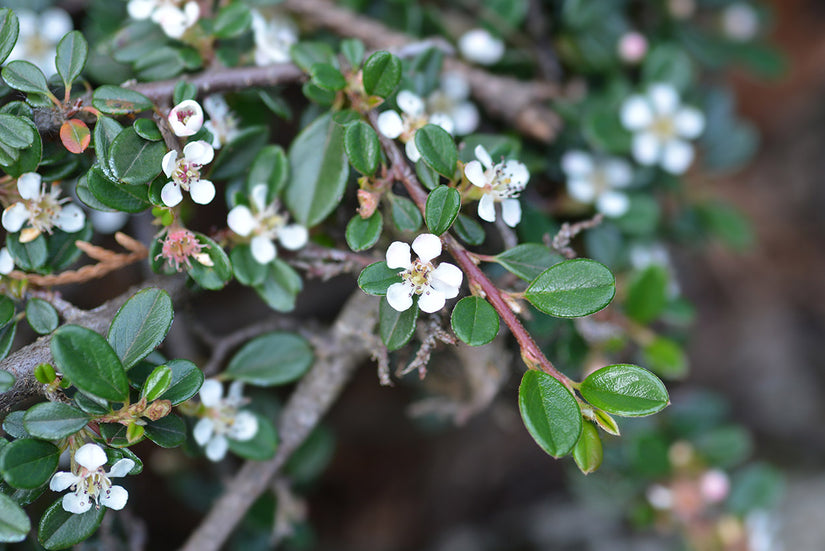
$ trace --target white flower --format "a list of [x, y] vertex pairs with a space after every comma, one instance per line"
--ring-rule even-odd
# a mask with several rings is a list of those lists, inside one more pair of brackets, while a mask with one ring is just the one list
[[757, 13], [753, 6], [745, 2], [736, 2], [725, 7], [722, 13], [722, 27], [724, 32], [730, 39], [742, 42], [748, 41], [754, 38], [759, 31], [760, 21]]
[[209, 204], [215, 196], [215, 188], [212, 182], [200, 178], [200, 170], [202, 166], [211, 162], [214, 157], [214, 151], [211, 145], [201, 139], [187, 144], [183, 150], [183, 158], [179, 159], [176, 150], [169, 151], [162, 160], [162, 167], [165, 174], [172, 179], [161, 189], [161, 196], [163, 203], [169, 207], [174, 207], [182, 201], [182, 189], [189, 192], [193, 201], [199, 204]]
[[703, 132], [705, 125], [705, 118], [702, 112], [695, 108], [681, 105], [679, 94], [671, 84], [658, 83], [650, 86], [646, 95], [634, 95], [627, 99], [622, 106], [620, 115], [623, 126], [634, 133], [632, 148], [633, 158], [642, 165], [659, 165], [666, 171], [673, 174], [682, 174], [687, 170], [694, 158], [694, 149], [689, 140], [695, 139]]
[[74, 457], [75, 468], [70, 472], [61, 471], [54, 474], [49, 485], [51, 490], [59, 492], [71, 487], [74, 491], [63, 496], [62, 505], [67, 512], [75, 514], [82, 514], [89, 510], [94, 502], [97, 508], [104, 506], [114, 510], [119, 510], [124, 507], [128, 499], [128, 492], [120, 486], [112, 485], [110, 478], [123, 477], [129, 473], [135, 464], [132, 459], [122, 458], [115, 463], [109, 472], [104, 472], [103, 467], [107, 462], [106, 452], [98, 444], [88, 443], [82, 446], [75, 452]]
[[431, 313], [440, 310], [448, 299], [456, 297], [463, 279], [463, 272], [457, 267], [448, 263], [441, 263], [436, 268], [431, 261], [442, 253], [441, 239], [435, 234], [420, 234], [412, 243], [412, 250], [420, 257], [414, 261], [411, 260], [410, 245], [399, 241], [393, 242], [387, 250], [386, 261], [389, 268], [404, 268], [399, 274], [402, 278], [402, 282], [393, 284], [388, 288], [386, 298], [391, 307], [398, 311], [405, 311], [412, 306], [414, 293], [419, 295], [418, 306], [424, 312]]
[[577, 201], [588, 204], [595, 204], [596, 210], [608, 217], [619, 217], [625, 214], [629, 208], [630, 202], [626, 194], [615, 188], [626, 188], [632, 181], [632, 170], [630, 164], [621, 158], [613, 157], [595, 157], [582, 151], [574, 150], [564, 154], [561, 162], [562, 168], [567, 177], [567, 189], [570, 196]]
[[648, 49], [648, 42], [644, 35], [636, 31], [631, 31], [622, 35], [617, 46], [617, 51], [620, 59], [626, 63], [631, 64], [635, 64], [641, 61], [647, 53]]
[[649, 502], [652, 507], [658, 510], [667, 510], [673, 507], [674, 497], [672, 491], [668, 488], [659, 484], [654, 484], [647, 489], [646, 494], [647, 501]]
[[196, 1], [190, 0], [184, 4], [183, 0], [129, 0], [127, 7], [130, 17], [137, 19], [145, 19], [150, 18], [156, 23], [160, 25], [165, 34], [171, 38], [180, 39], [186, 31], [196, 23], [200, 16], [200, 7]]
[[205, 447], [206, 456], [212, 461], [220, 461], [225, 455], [228, 448], [228, 439], [239, 441], [247, 441], [253, 438], [258, 432], [258, 420], [251, 412], [238, 409], [248, 401], [242, 395], [243, 385], [242, 381], [235, 381], [230, 385], [228, 395], [224, 398], [222, 385], [217, 379], [207, 379], [202, 385], [199, 394], [202, 403], [205, 408], [204, 417], [199, 420], [193, 430], [193, 437], [199, 445]]
[[252, 16], [252, 27], [256, 49], [254, 53], [256, 65], [263, 66], [278, 63], [284, 63], [290, 61], [290, 47], [298, 41], [298, 33], [293, 23], [288, 19], [281, 17], [276, 17], [268, 20], [256, 10], [251, 10]]
[[276, 238], [286, 248], [290, 250], [298, 250], [308, 242], [308, 231], [304, 226], [297, 224], [286, 224], [287, 218], [279, 213], [277, 201], [267, 204], [266, 197], [268, 187], [264, 184], [257, 184], [252, 189], [250, 197], [251, 208], [244, 205], [239, 205], [230, 210], [227, 216], [227, 223], [230, 229], [242, 237], [253, 235], [250, 245], [253, 256], [259, 264], [269, 264], [277, 255], [277, 250], [274, 242]]
[[468, 31], [459, 38], [458, 45], [459, 50], [464, 58], [470, 61], [484, 65], [492, 65], [499, 61], [503, 56], [505, 49], [504, 43], [484, 29], [479, 28]]
[[14, 268], [14, 260], [6, 247], [2, 247], [0, 250], [0, 274], [4, 275], [8, 275]]
[[62, 37], [73, 29], [72, 20], [67, 12], [59, 8], [49, 8], [39, 15], [30, 10], [24, 9], [15, 10], [19, 23], [19, 30], [18, 39], [6, 61], [25, 60], [37, 66], [48, 76], [55, 72], [55, 57], [57, 44]]
[[442, 75], [439, 89], [433, 91], [427, 99], [427, 108], [429, 112], [434, 114], [439, 113], [447, 116], [454, 124], [454, 134], [461, 136], [469, 134], [477, 129], [480, 119], [479, 113], [474, 103], [468, 100], [470, 93], [470, 86], [464, 77], [457, 73], [446, 73]]
[[91, 221], [95, 231], [105, 234], [112, 234], [121, 229], [129, 221], [129, 214], [117, 211], [115, 212], [92, 210], [90, 214]]
[[425, 110], [425, 104], [421, 97], [408, 90], [401, 90], [397, 95], [396, 103], [401, 110], [401, 114], [393, 110], [384, 111], [378, 116], [377, 123], [378, 130], [384, 135], [392, 139], [400, 138], [406, 145], [405, 150], [407, 157], [413, 162], [417, 162], [421, 157], [414, 140], [415, 131], [429, 123], [439, 126], [449, 133], [453, 132], [453, 121], [447, 114], [438, 113], [428, 116]]
[[700, 493], [707, 503], [717, 503], [722, 501], [728, 496], [730, 489], [730, 482], [729, 478], [725, 472], [718, 469], [713, 469], [704, 473], [700, 479]]
[[2, 226], [9, 232], [18, 232], [28, 222], [29, 226], [23, 230], [20, 236], [20, 243], [26, 243], [32, 241], [42, 233], [52, 233], [52, 228], [56, 227], [68, 233], [73, 233], [82, 229], [85, 222], [85, 215], [81, 208], [73, 204], [65, 204], [71, 199], [67, 198], [58, 199], [60, 192], [60, 186], [54, 182], [47, 188], [40, 175], [35, 173], [24, 173], [18, 178], [17, 187], [22, 200], [11, 205], [4, 210], [2, 216]]
[[204, 122], [204, 116], [203, 111], [199, 103], [194, 100], [185, 100], [172, 108], [169, 113], [167, 119], [175, 135], [181, 137], [192, 136], [200, 130]]
[[223, 97], [216, 93], [205, 98], [204, 106], [211, 119], [203, 124], [212, 135], [212, 145], [214, 149], [218, 149], [224, 144], [229, 142], [239, 133], [237, 121]]
[[481, 219], [490, 222], [496, 222], [495, 202], [500, 202], [502, 206], [502, 217], [507, 226], [514, 227], [521, 221], [521, 207], [517, 198], [523, 190], [528, 182], [530, 176], [527, 167], [521, 162], [514, 160], [509, 160], [494, 165], [489, 154], [483, 146], [477, 145], [474, 151], [477, 160], [470, 161], [464, 168], [465, 175], [472, 184], [480, 188], [483, 194], [478, 204], [478, 214]]

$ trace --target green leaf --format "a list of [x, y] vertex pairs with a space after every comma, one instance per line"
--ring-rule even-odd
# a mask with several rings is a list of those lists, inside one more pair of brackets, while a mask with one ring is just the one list
[[3, 452], [0, 456], [0, 468], [7, 483], [17, 488], [28, 489], [35, 489], [45, 483], [55, 471], [61, 451], [53, 444], [40, 440], [29, 438], [23, 438], [10, 443], [3, 448]]
[[198, 92], [196, 86], [190, 82], [181, 80], [175, 84], [173, 91], [173, 104], [176, 105], [186, 100], [196, 100]]
[[145, 425], [145, 436], [150, 440], [159, 446], [165, 448], [173, 448], [182, 445], [186, 439], [186, 426], [183, 420], [174, 414], [171, 414], [156, 421], [151, 421]]
[[228, 143], [221, 148], [212, 166], [211, 179], [226, 179], [240, 176], [246, 172], [255, 160], [258, 154], [266, 144], [268, 140], [268, 126], [251, 126], [242, 130]]
[[688, 371], [688, 360], [682, 347], [676, 342], [670, 339], [663, 337], [657, 337], [642, 348], [642, 355], [645, 365], [652, 371], [662, 377], [669, 379], [676, 379], [684, 377]]
[[349, 165], [344, 149], [343, 128], [333, 122], [330, 114], [325, 114], [316, 119], [299, 134], [293, 142], [288, 152], [291, 178], [286, 190], [286, 204], [295, 217], [298, 223], [308, 227], [314, 226], [328, 216], [339, 203], [344, 192], [349, 173]]
[[4, 113], [0, 115], [0, 141], [13, 148], [20, 149], [28, 147], [33, 143], [36, 133], [30, 126], [26, 124], [26, 118]]
[[595, 426], [589, 422], [584, 422], [582, 426], [582, 431], [578, 441], [572, 450], [572, 454], [575, 461], [580, 470], [584, 474], [589, 474], [597, 470], [602, 463], [603, 455], [603, 449], [601, 439]]
[[363, 269], [358, 278], [358, 285], [366, 294], [381, 296], [385, 295], [389, 286], [393, 284], [402, 282], [398, 268], [389, 268], [384, 260], [369, 265]]
[[461, 197], [459, 192], [454, 188], [446, 186], [438, 186], [428, 195], [425, 212], [425, 218], [427, 226], [431, 233], [438, 235], [442, 234], [450, 228], [457, 217], [461, 206]]
[[758, 463], [746, 466], [735, 474], [731, 486], [731, 492], [727, 501], [727, 509], [734, 514], [743, 516], [749, 512], [760, 510], [769, 510], [774, 507], [783, 495], [783, 476], [776, 468], [766, 464]]
[[88, 53], [88, 44], [80, 31], [71, 31], [64, 36], [58, 43], [56, 53], [56, 58], [55, 62], [57, 70], [63, 81], [65, 88], [69, 89], [73, 81], [79, 77], [85, 66]]
[[341, 52], [349, 63], [352, 69], [356, 70], [361, 66], [365, 53], [365, 47], [363, 42], [356, 38], [349, 38], [341, 41], [340, 48]]
[[333, 50], [328, 44], [321, 42], [300, 42], [291, 46], [290, 55], [294, 63], [305, 72], [309, 72], [313, 64], [321, 62], [326, 63], [333, 63], [335, 56]]
[[250, 286], [259, 285], [264, 282], [268, 271], [268, 266], [260, 263], [255, 259], [248, 244], [241, 244], [235, 246], [230, 253], [231, 262], [236, 279], [242, 284]]
[[112, 180], [99, 165], [95, 165], [86, 173], [86, 185], [95, 199], [107, 207], [124, 212], [133, 213], [141, 212], [150, 206], [148, 199], [148, 189], [146, 185], [121, 184]]
[[258, 386], [272, 386], [286, 384], [297, 380], [307, 372], [314, 359], [313, 352], [307, 341], [298, 335], [284, 332], [273, 332], [258, 337], [248, 342], [232, 357], [225, 372], [226, 376]]
[[52, 94], [49, 90], [46, 78], [38, 67], [28, 61], [18, 60], [10, 62], [3, 67], [2, 72], [2, 77], [9, 87], [23, 92], [47, 95]]
[[16, 380], [15, 376], [11, 373], [5, 370], [0, 370], [0, 393], [6, 392], [12, 388]]
[[534, 281], [542, 272], [564, 260], [562, 256], [551, 251], [547, 246], [535, 243], [525, 243], [504, 251], [495, 257], [496, 261], [510, 272], [527, 281]]
[[4, 165], [0, 165], [9, 175], [15, 178], [27, 172], [34, 172], [40, 164], [42, 156], [42, 140], [33, 121], [27, 118], [19, 118], [26, 125], [33, 136], [33, 140], [30, 146], [20, 150], [17, 160]]
[[615, 279], [609, 269], [600, 263], [587, 259], [576, 259], [565, 261], [555, 265], [541, 273], [525, 291], [525, 298], [543, 312], [554, 316], [567, 318], [587, 316], [604, 308], [609, 304], [615, 293]]
[[149, 141], [159, 141], [163, 139], [160, 131], [157, 125], [153, 120], [146, 118], [142, 118], [135, 120], [133, 127], [134, 131], [139, 137]]
[[614, 153], [624, 153], [631, 148], [631, 135], [622, 125], [616, 109], [610, 105], [598, 104], [586, 111], [582, 119], [582, 131], [588, 142], [595, 148]]
[[16, 334], [17, 323], [16, 321], [0, 329], [0, 359], [4, 358], [9, 354]]
[[388, 196], [391, 200], [392, 207], [391, 211], [393, 222], [401, 231], [412, 232], [416, 232], [422, 224], [422, 217], [420, 211], [413, 201], [407, 198], [390, 194]]
[[270, 420], [262, 416], [253, 412], [258, 421], [258, 431], [252, 439], [244, 441], [240, 441], [229, 438], [228, 441], [230, 451], [243, 458], [255, 461], [266, 461], [272, 458], [277, 450], [278, 442], [277, 431]]
[[204, 380], [203, 372], [192, 362], [188, 360], [177, 359], [169, 361], [166, 365], [171, 369], [171, 381], [169, 386], [163, 395], [163, 398], [169, 400], [173, 406], [180, 404], [197, 394]]
[[59, 320], [57, 312], [52, 305], [41, 299], [33, 298], [28, 301], [26, 308], [26, 317], [29, 324], [35, 332], [42, 335], [50, 333], [57, 328]]
[[619, 364], [602, 368], [591, 374], [582, 382], [579, 390], [583, 398], [593, 405], [609, 413], [621, 416], [646, 416], [657, 412], [665, 408], [669, 403], [668, 393], [664, 385], [653, 373], [635, 365]]
[[414, 137], [416, 146], [421, 154], [422, 159], [433, 169], [448, 179], [452, 179], [455, 171], [458, 157], [457, 149], [453, 137], [438, 125], [428, 124], [416, 131]]
[[93, 234], [92, 223], [88, 218], [82, 229], [75, 233], [56, 232], [49, 238], [47, 246], [48, 250], [48, 263], [50, 267], [55, 273], [65, 269], [80, 257], [82, 253], [76, 246], [75, 242], [79, 240], [89, 242]]
[[0, 64], [8, 57], [15, 45], [19, 34], [19, 21], [15, 13], [10, 8], [2, 8], [0, 11]]
[[161, 344], [170, 329], [174, 315], [171, 298], [165, 290], [150, 288], [139, 291], [124, 303], [115, 316], [108, 331], [107, 340], [127, 370], [136, 364]]
[[113, 141], [110, 148], [108, 160], [108, 165], [114, 176], [124, 183], [133, 185], [148, 184], [161, 172], [162, 160], [167, 151], [164, 143], [159, 141], [148, 141], [138, 136], [134, 128], [128, 127], [121, 132]]
[[0, 295], [0, 326], [5, 326], [13, 317], [15, 313], [15, 305], [12, 299], [5, 295]]
[[57, 367], [81, 392], [113, 402], [123, 402], [128, 398], [129, 386], [125, 370], [114, 350], [102, 336], [88, 329], [75, 325], [63, 325], [52, 335], [51, 350]]
[[398, 349], [405, 345], [412, 337], [414, 333], [419, 311], [416, 303], [408, 309], [400, 313], [390, 306], [386, 299], [382, 299], [379, 308], [379, 335], [389, 351], [393, 351]]
[[221, 8], [215, 18], [214, 23], [213, 33], [215, 37], [224, 39], [237, 37], [244, 33], [250, 27], [252, 20], [252, 15], [250, 10], [243, 2], [235, 2]]
[[582, 431], [582, 421], [580, 409], [572, 393], [560, 382], [548, 374], [534, 370], [528, 370], [523, 376], [519, 389], [519, 407], [522, 419], [528, 431], [539, 446], [551, 456], [560, 457], [570, 452], [578, 440]]
[[204, 288], [210, 290], [217, 290], [221, 289], [230, 281], [233, 272], [231, 264], [228, 256], [221, 246], [211, 239], [200, 233], [194, 232], [197, 239], [204, 246], [202, 250], [208, 255], [212, 262], [213, 266], [206, 266], [197, 261], [192, 263], [191, 267], [188, 271], [188, 275], [199, 285]]
[[25, 414], [23, 418], [24, 427], [32, 436], [46, 440], [55, 440], [68, 437], [85, 427], [90, 417], [80, 410], [66, 404], [58, 402], [44, 402], [31, 407]]
[[429, 190], [433, 190], [439, 185], [440, 177], [438, 173], [428, 165], [423, 159], [419, 159], [415, 164], [416, 176], [417, 174], [419, 180], [424, 187]]
[[367, 60], [363, 68], [363, 80], [365, 91], [370, 95], [375, 95], [384, 98], [388, 97], [395, 89], [400, 81], [402, 68], [401, 61], [395, 56], [386, 51], [379, 51], [372, 54]]
[[[107, 159], [109, 156], [109, 149], [113, 140], [123, 131], [123, 126], [118, 122], [112, 118], [104, 116], [98, 118], [93, 131], [93, 145], [97, 154], [100, 159]], [[105, 162], [103, 168], [108, 171], [108, 162]]]
[[26, 412], [19, 410], [9, 412], [3, 421], [2, 427], [7, 435], [17, 439], [28, 438], [31, 436], [23, 425], [23, 418]]
[[10, 234], [6, 241], [6, 245], [15, 262], [16, 266], [25, 271], [32, 271], [36, 270], [44, 265], [47, 259], [48, 250], [45, 237], [41, 234], [35, 239], [27, 243], [19, 243], [19, 233], [14, 234]]
[[38, 541], [48, 550], [57, 550], [69, 548], [80, 542], [85, 540], [95, 532], [99, 526], [106, 511], [106, 507], [93, 507], [84, 513], [80, 514], [69, 513], [62, 508], [62, 498], [51, 505], [46, 511], [40, 521], [38, 532]]
[[454, 224], [453, 229], [458, 237], [467, 244], [472, 245], [479, 245], [484, 242], [486, 235], [484, 228], [475, 220], [463, 214], [459, 214]]
[[150, 81], [171, 79], [177, 76], [187, 68], [186, 50], [169, 46], [156, 46], [134, 62], [133, 67], [137, 74], [138, 81]]
[[690, 57], [681, 46], [670, 43], [659, 43], [645, 57], [641, 70], [642, 81], [648, 84], [659, 83], [669, 83], [681, 91], [685, 90], [694, 82], [694, 74], [693, 65]]
[[155, 368], [147, 378], [141, 390], [141, 398], [145, 398], [149, 402], [153, 401], [161, 397], [171, 384], [172, 378], [171, 368], [165, 365], [160, 365]]
[[137, 442], [130, 442], [127, 439], [127, 427], [118, 423], [101, 423], [99, 426], [100, 430], [100, 434], [108, 445], [117, 448], [124, 448]]
[[498, 312], [485, 300], [477, 296], [463, 297], [456, 305], [451, 316], [451, 325], [455, 333], [462, 341], [471, 346], [478, 346], [486, 344], [492, 341], [498, 333], [500, 322]]
[[289, 171], [288, 159], [281, 145], [268, 145], [261, 149], [254, 158], [247, 179], [247, 191], [250, 192], [255, 185], [262, 183], [267, 184], [267, 199], [271, 202], [280, 194], [287, 182]]
[[112, 85], [103, 85], [96, 89], [93, 94], [92, 102], [93, 106], [104, 113], [112, 115], [119, 115], [135, 113], [152, 109], [153, 105], [150, 99], [136, 91]]
[[380, 237], [383, 227], [383, 219], [379, 211], [375, 211], [369, 218], [365, 219], [357, 214], [347, 224], [345, 236], [348, 245], [353, 251], [357, 252], [369, 249], [377, 242]]
[[[0, 494], [0, 542], [4, 542], [11, 543], [23, 541], [27, 536], [31, 528], [31, 523], [29, 517], [17, 503], [10, 497], [4, 494]], [[0, 29], [0, 39], [2, 39], [2, 29]], [[0, 19], [4, 14], [0, 12]]]
[[368, 124], [362, 121], [358, 121], [347, 126], [344, 138], [344, 147], [350, 163], [357, 170], [363, 174], [370, 176], [374, 174], [378, 166], [381, 150], [379, 140], [375, 130]]
[[634, 320], [642, 324], [647, 324], [659, 317], [666, 307], [668, 299], [667, 293], [668, 281], [667, 271], [662, 266], [652, 265], [636, 275], [628, 287], [628, 294], [624, 305], [626, 314]]
[[254, 287], [259, 296], [270, 308], [280, 312], [287, 312], [294, 309], [296, 296], [301, 291], [303, 283], [301, 277], [285, 262], [277, 258], [269, 264], [268, 273], [263, 283]]
[[316, 85], [326, 90], [335, 92], [344, 89], [348, 83], [339, 70], [328, 63], [323, 62], [313, 63], [310, 69], [310, 75]]

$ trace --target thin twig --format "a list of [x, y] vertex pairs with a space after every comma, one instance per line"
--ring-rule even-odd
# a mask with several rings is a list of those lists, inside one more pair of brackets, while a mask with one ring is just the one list
[[563, 223], [558, 232], [547, 245], [569, 259], [575, 258], [577, 255], [570, 245], [571, 240], [581, 232], [598, 226], [603, 221], [604, 217], [600, 212], [590, 219], [571, 224], [567, 222]]

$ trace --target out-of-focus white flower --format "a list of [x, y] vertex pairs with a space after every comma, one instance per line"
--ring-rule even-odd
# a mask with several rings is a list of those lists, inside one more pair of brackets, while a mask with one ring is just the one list
[[488, 222], [496, 222], [495, 203], [500, 202], [502, 206], [502, 217], [507, 226], [514, 227], [521, 221], [521, 207], [518, 198], [528, 182], [530, 176], [527, 167], [521, 162], [514, 160], [509, 160], [494, 165], [488, 151], [481, 145], [477, 145], [474, 151], [477, 160], [470, 161], [464, 168], [465, 175], [472, 184], [480, 189], [483, 195], [479, 201], [478, 210], [479, 217]]
[[267, 204], [266, 197], [268, 188], [263, 183], [253, 186], [250, 197], [251, 208], [244, 205], [239, 205], [230, 210], [227, 216], [227, 223], [230, 229], [242, 237], [253, 235], [250, 244], [252, 254], [256, 261], [262, 264], [267, 264], [277, 257], [276, 239], [286, 248], [290, 250], [296, 250], [305, 246], [308, 240], [308, 230], [300, 224], [287, 224], [287, 216], [279, 213], [277, 201]]
[[421, 156], [415, 144], [414, 137], [416, 131], [427, 124], [436, 124], [452, 135], [454, 128], [452, 119], [444, 113], [437, 113], [427, 116], [425, 108], [425, 104], [421, 97], [407, 90], [401, 90], [397, 96], [396, 103], [401, 110], [400, 114], [393, 110], [384, 111], [378, 116], [377, 125], [379, 131], [384, 135], [392, 139], [400, 138], [405, 144], [405, 151], [408, 158], [413, 162], [417, 162]]
[[24, 228], [20, 235], [20, 243], [26, 243], [35, 239], [42, 233], [52, 233], [52, 228], [56, 227], [68, 233], [73, 233], [82, 229], [85, 222], [85, 215], [81, 208], [73, 204], [65, 204], [70, 200], [68, 197], [59, 199], [60, 187], [56, 182], [47, 187], [38, 173], [24, 173], [18, 178], [17, 187], [22, 200], [11, 205], [4, 210], [2, 216], [2, 226], [9, 232], [18, 232], [28, 223], [28, 227]]
[[441, 79], [439, 88], [431, 93], [427, 99], [427, 110], [433, 114], [439, 113], [447, 116], [452, 121], [454, 134], [460, 136], [469, 134], [476, 130], [480, 121], [478, 109], [473, 102], [469, 101], [470, 93], [470, 86], [464, 77], [457, 73], [444, 73]]
[[0, 250], [0, 275], [8, 275], [14, 268], [14, 260], [6, 247], [2, 247]]
[[171, 38], [180, 39], [188, 29], [196, 23], [200, 16], [200, 8], [197, 2], [193, 0], [186, 1], [182, 0], [129, 0], [127, 7], [130, 17], [137, 19], [145, 19], [150, 18], [156, 23], [160, 25], [165, 34]]
[[759, 31], [760, 25], [759, 17], [756, 11], [752, 5], [746, 2], [736, 2], [725, 7], [722, 13], [721, 20], [723, 32], [731, 39], [742, 42], [747, 42], [754, 38]]
[[82, 514], [89, 510], [94, 502], [97, 508], [104, 506], [114, 510], [119, 510], [124, 507], [128, 499], [128, 492], [120, 486], [112, 485], [110, 478], [123, 477], [131, 471], [135, 464], [133, 460], [128, 458], [120, 459], [114, 464], [109, 472], [104, 472], [103, 467], [108, 461], [105, 451], [98, 444], [88, 443], [80, 447], [74, 454], [74, 463], [76, 463], [76, 472], [68, 472], [62, 471], [54, 474], [49, 485], [51, 490], [60, 492], [71, 487], [73, 491], [63, 496], [62, 505], [65, 511], [75, 514]]
[[730, 482], [729, 478], [725, 472], [718, 469], [714, 469], [704, 473], [701, 477], [699, 482], [700, 486], [700, 493], [707, 503], [718, 503], [722, 501], [728, 496], [730, 489]]
[[658, 510], [667, 510], [673, 507], [673, 494], [671, 490], [659, 484], [654, 484], [647, 489], [646, 494], [647, 501], [649, 502], [652, 507]]
[[257, 10], [252, 10], [252, 27], [255, 45], [254, 57], [256, 65], [263, 66], [278, 63], [284, 63], [290, 61], [290, 47], [298, 41], [298, 32], [293, 22], [285, 17], [281, 16], [267, 19]]
[[768, 512], [763, 510], [757, 510], [749, 513], [745, 519], [745, 523], [749, 547], [749, 551], [783, 551], [784, 548], [777, 536], [778, 526], [777, 518], [772, 518]]
[[243, 382], [235, 381], [230, 384], [228, 393], [224, 398], [222, 385], [217, 379], [206, 379], [198, 393], [205, 410], [202, 417], [196, 424], [193, 430], [193, 437], [200, 446], [205, 447], [206, 456], [212, 461], [219, 461], [223, 459], [228, 449], [228, 439], [239, 441], [249, 441], [258, 433], [258, 421], [254, 414], [248, 411], [239, 409], [248, 401], [243, 397]]
[[630, 201], [627, 195], [618, 189], [627, 187], [632, 182], [632, 170], [630, 164], [623, 159], [616, 157], [597, 157], [578, 150], [571, 150], [564, 154], [561, 161], [561, 166], [567, 177], [567, 189], [570, 196], [577, 201], [588, 204], [595, 204], [596, 210], [608, 217], [619, 217], [625, 214], [629, 208]]
[[204, 107], [211, 118], [203, 124], [209, 130], [213, 137], [211, 146], [215, 149], [219, 149], [222, 145], [231, 141], [238, 133], [238, 124], [236, 119], [225, 100], [220, 94], [214, 94], [205, 98], [204, 103]]
[[176, 136], [183, 137], [191, 136], [197, 133], [203, 125], [204, 121], [204, 116], [203, 111], [199, 103], [194, 100], [185, 100], [172, 108], [169, 113], [167, 118], [173, 132]]
[[635, 160], [642, 165], [658, 165], [671, 174], [684, 174], [694, 159], [694, 148], [690, 141], [696, 138], [703, 132], [705, 125], [705, 117], [701, 111], [693, 107], [683, 106], [678, 92], [671, 84], [658, 83], [650, 86], [645, 95], [633, 95], [622, 104], [620, 115], [623, 126], [633, 133], [632, 153]]
[[620, 59], [624, 62], [630, 64], [635, 64], [640, 62], [646, 56], [648, 49], [648, 42], [644, 35], [636, 31], [631, 31], [622, 35], [617, 46], [617, 51]]
[[90, 214], [90, 219], [94, 228], [98, 233], [107, 234], [112, 234], [122, 228], [127, 222], [130, 214], [122, 212], [112, 212], [92, 210]]
[[200, 171], [203, 165], [210, 163], [214, 157], [214, 151], [211, 145], [202, 140], [187, 143], [183, 150], [183, 158], [179, 158], [176, 150], [169, 151], [162, 160], [162, 168], [167, 177], [173, 178], [161, 189], [161, 197], [164, 204], [169, 207], [174, 207], [182, 201], [182, 190], [189, 192], [193, 201], [199, 204], [209, 204], [215, 196], [215, 187], [211, 181], [200, 178]]
[[413, 305], [413, 295], [419, 295], [418, 306], [423, 312], [432, 313], [438, 311], [445, 305], [446, 299], [457, 297], [463, 278], [463, 273], [458, 267], [448, 263], [441, 263], [436, 267], [431, 261], [442, 253], [440, 237], [429, 233], [419, 235], [412, 243], [412, 250], [419, 256], [415, 261], [411, 259], [410, 245], [399, 241], [393, 242], [388, 249], [386, 255], [386, 263], [390, 269], [400, 268], [404, 270], [398, 274], [402, 277], [402, 282], [393, 284], [388, 288], [386, 298], [391, 307], [398, 311], [405, 311]]
[[459, 38], [458, 47], [461, 54], [467, 60], [483, 65], [493, 65], [501, 59], [505, 50], [504, 42], [494, 36], [485, 29], [479, 28], [468, 31]]
[[19, 21], [19, 32], [17, 41], [6, 61], [19, 60], [26, 60], [37, 66], [48, 76], [56, 71], [55, 62], [56, 48], [57, 44], [62, 37], [73, 29], [72, 20], [67, 12], [59, 8], [50, 8], [39, 14], [27, 9], [14, 9]]

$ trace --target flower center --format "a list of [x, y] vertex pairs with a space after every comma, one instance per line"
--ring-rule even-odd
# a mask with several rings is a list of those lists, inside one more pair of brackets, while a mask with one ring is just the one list
[[84, 467], [81, 467], [80, 480], [77, 484], [75, 492], [82, 500], [78, 503], [84, 507], [86, 502], [82, 501], [83, 496], [87, 496], [90, 500], [94, 502], [98, 509], [100, 506], [99, 499], [102, 492], [106, 497], [112, 493], [110, 489], [112, 485], [111, 481], [101, 467], [94, 471], [90, 471]]
[[504, 170], [503, 164], [498, 164], [493, 167], [493, 171], [489, 186], [485, 186], [485, 191], [492, 193], [499, 198], [517, 198], [524, 189], [524, 185], [513, 180], [512, 174]]
[[191, 267], [190, 258], [194, 258], [205, 265], [206, 263], [201, 261], [201, 255], [208, 257], [207, 253], [202, 253], [203, 246], [195, 237], [192, 233], [186, 230], [179, 230], [169, 232], [163, 242], [162, 253], [155, 258], [164, 257], [178, 272], [184, 265], [187, 269]]
[[431, 274], [434, 268], [431, 262], [424, 263], [420, 259], [416, 259], [413, 263], [412, 266], [400, 274], [402, 279], [410, 283], [414, 288], [414, 294], [422, 294], [425, 287], [429, 286]]
[[181, 186], [185, 191], [189, 191], [189, 187], [191, 183], [196, 182], [200, 180], [200, 171], [201, 165], [195, 163], [189, 162], [185, 158], [177, 161], [175, 170], [173, 171], [172, 176], [173, 180]]
[[182, 109], [177, 112], [178, 121], [185, 125], [187, 124], [190, 119], [196, 114], [194, 109]]
[[57, 195], [47, 192], [44, 184], [38, 197], [25, 201], [26, 207], [29, 214], [29, 222], [33, 229], [37, 230], [38, 234], [43, 232], [50, 233], [54, 225], [54, 220], [59, 214], [62, 208], [61, 203], [69, 199], [65, 197], [62, 201], [57, 199]]
[[666, 141], [675, 137], [676, 133], [675, 125], [673, 120], [671, 117], [663, 116], [655, 119], [649, 130], [661, 140]]
[[32, 58], [38, 58], [47, 55], [54, 46], [51, 42], [45, 39], [39, 32], [36, 32], [32, 35], [24, 42], [24, 46], [26, 53], [26, 55]]

